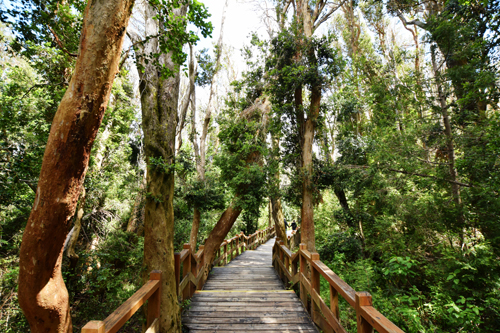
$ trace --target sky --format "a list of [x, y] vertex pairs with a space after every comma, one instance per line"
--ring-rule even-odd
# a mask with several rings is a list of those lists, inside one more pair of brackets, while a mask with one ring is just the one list
[[[256, 6], [257, 1], [239, 0], [228, 0], [228, 5], [226, 13], [224, 25], [223, 42], [225, 47], [232, 48], [233, 52], [231, 58], [234, 66], [240, 74], [245, 70], [245, 62], [240, 50], [249, 43], [252, 32], [256, 32], [262, 36], [267, 35], [265, 26], [261, 21], [262, 10], [259, 10]], [[202, 38], [198, 43], [194, 50], [199, 50], [206, 48], [212, 51], [219, 38], [221, 30], [221, 21], [225, 0], [201, 0], [205, 5], [211, 15], [210, 20], [213, 26], [212, 38]]]

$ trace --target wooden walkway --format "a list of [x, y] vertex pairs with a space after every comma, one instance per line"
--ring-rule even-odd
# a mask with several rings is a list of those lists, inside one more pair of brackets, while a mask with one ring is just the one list
[[254, 333], [267, 332], [318, 332], [310, 317], [303, 307], [301, 301], [293, 291], [285, 290], [281, 281], [272, 266], [272, 248], [276, 239], [272, 239], [254, 251], [247, 251], [235, 258], [226, 266], [213, 268], [202, 290], [196, 291], [191, 300], [191, 306], [182, 318], [183, 326], [191, 332], [250, 332]]

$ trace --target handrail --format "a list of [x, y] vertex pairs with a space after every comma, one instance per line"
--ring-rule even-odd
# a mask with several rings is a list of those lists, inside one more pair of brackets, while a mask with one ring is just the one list
[[124, 303], [119, 307], [103, 321], [89, 321], [82, 329], [81, 333], [116, 333], [134, 313], [148, 300], [148, 311], [147, 324], [148, 330], [145, 332], [159, 332], [160, 299], [161, 289], [161, 271], [152, 271], [148, 282], [144, 285], [136, 292]]
[[[191, 298], [195, 291], [202, 288], [206, 279], [204, 268], [204, 247], [202, 244], [199, 250], [196, 254], [192, 254], [190, 244], [186, 243], [180, 253], [175, 253], [175, 270], [178, 295], [180, 301]], [[220, 246], [213, 262], [213, 266], [223, 266], [240, 254], [247, 250], [255, 250], [259, 244], [264, 243], [275, 235], [275, 226], [256, 231], [257, 232], [247, 236], [242, 232], [229, 239], [223, 241]]]
[[[305, 244], [299, 244], [299, 250], [295, 253], [291, 252], [282, 241], [277, 240], [273, 248], [273, 265], [278, 274], [285, 285], [291, 287], [298, 283], [300, 299], [316, 324], [325, 332], [348, 332], [341, 326], [338, 299], [339, 293], [356, 311], [358, 333], [371, 333], [374, 329], [381, 333], [405, 333], [372, 306], [372, 296], [367, 292], [357, 292], [323, 263], [319, 260], [319, 253], [309, 252]], [[320, 276], [323, 276], [330, 286], [330, 307], [328, 307], [320, 295]], [[310, 295], [311, 303], [307, 300]]]
[[[116, 333], [148, 299], [147, 324], [147, 328], [146, 333], [159, 333], [160, 325], [159, 321], [160, 311], [161, 279], [161, 271], [152, 271], [148, 282], [144, 285], [125, 302], [103, 321], [89, 321], [82, 329], [82, 333]], [[176, 279], [177, 293], [179, 300], [184, 300], [189, 298], [193, 295], [195, 291], [201, 289], [206, 279], [204, 275], [204, 245], [201, 245], [196, 253], [192, 253], [191, 244], [185, 243], [182, 251], [174, 254], [175, 264], [175, 275]], [[265, 242], [274, 236], [275, 230], [274, 226], [263, 230], [259, 230], [247, 237], [243, 232], [230, 239], [223, 241], [218, 251], [217, 257], [212, 264], [223, 266], [240, 254], [249, 249], [253, 250], [260, 244]]]

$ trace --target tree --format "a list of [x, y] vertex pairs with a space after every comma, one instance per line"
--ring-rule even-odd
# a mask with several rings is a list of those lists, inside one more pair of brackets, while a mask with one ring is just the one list
[[126, 29], [134, 1], [116, 1], [94, 2], [86, 6], [80, 46], [74, 73], [55, 116], [45, 151], [34, 205], [24, 233], [20, 255], [19, 300], [22, 309], [30, 324], [32, 332], [72, 332], [72, 327], [68, 295], [61, 273], [61, 266], [64, 242], [69, 229], [69, 223], [75, 211], [83, 180], [87, 169], [90, 151], [106, 108], [113, 80], [117, 70]]
[[[320, 73], [321, 61], [330, 62], [329, 56], [324, 53], [318, 53], [317, 47], [321, 48], [320, 43], [314, 41], [313, 35], [316, 30], [323, 22], [327, 21], [340, 5], [327, 1], [318, 1], [312, 4], [304, 0], [294, 1], [286, 1], [279, 7], [283, 9], [282, 22], [288, 9], [293, 3], [294, 11], [292, 18], [292, 26], [286, 37], [285, 32], [281, 32], [281, 41], [275, 38], [273, 51], [278, 58], [284, 50], [280, 50], [280, 45], [285, 45], [284, 38], [291, 38], [295, 39], [295, 53], [286, 55], [287, 58], [281, 65], [277, 63], [270, 65], [281, 71], [283, 68], [299, 70], [307, 66], [308, 70], [306, 75], [300, 75], [299, 80], [295, 80], [288, 89], [293, 89], [293, 100], [292, 109], [287, 110], [290, 116], [294, 118], [300, 155], [299, 163], [300, 167], [302, 191], [301, 200], [301, 242], [306, 244], [310, 251], [314, 251], [315, 247], [314, 224], [314, 186], [312, 182], [313, 162], [313, 143], [318, 120], [320, 114], [322, 90], [326, 80]], [[309, 91], [309, 105], [305, 104], [304, 100], [305, 88]], [[284, 101], [279, 97], [272, 101], [276, 105], [282, 105]]]
[[219, 136], [224, 145], [223, 152], [218, 158], [217, 163], [222, 170], [222, 176], [228, 183], [234, 194], [231, 204], [224, 212], [210, 233], [204, 245], [205, 278], [207, 277], [218, 249], [242, 211], [247, 210], [255, 220], [258, 216], [258, 211], [264, 195], [262, 185], [265, 181], [265, 175], [262, 165], [262, 157], [265, 150], [265, 138], [267, 131], [267, 125], [270, 108], [269, 99], [262, 97], [238, 115], [228, 115], [228, 120]]
[[[206, 81], [210, 80], [210, 90], [209, 97], [202, 128], [202, 134], [200, 138], [200, 143], [198, 148], [196, 132], [196, 116], [195, 103], [193, 100], [192, 129], [191, 139], [195, 154], [196, 168], [198, 175], [198, 181], [203, 185], [201, 186], [206, 187], [205, 171], [206, 167], [206, 142], [211, 119], [212, 99], [215, 93], [214, 91], [216, 84], [216, 76], [221, 66], [221, 59], [223, 44], [224, 23], [228, 1], [226, 0], [223, 10], [221, 22], [221, 32], [216, 47], [215, 64], [210, 63], [213, 67], [211, 72], [205, 79]], [[195, 202], [193, 210], [193, 221], [190, 236], [190, 242], [191, 247], [195, 252], [201, 216], [199, 204]]]
[[144, 150], [147, 167], [144, 231], [144, 271], [143, 278], [146, 282], [150, 270], [162, 270], [164, 282], [162, 287], [160, 325], [162, 332], [179, 332], [181, 328], [180, 315], [175, 281], [174, 252], [174, 212], [173, 207], [175, 160], [175, 142], [180, 79], [179, 72], [181, 64], [187, 56], [181, 50], [186, 42], [195, 43], [199, 38], [186, 30], [189, 18], [197, 18], [196, 24], [202, 25], [204, 37], [211, 32], [211, 25], [202, 21], [208, 17], [205, 7], [196, 1], [165, 2], [156, 7], [149, 3], [145, 4], [144, 13], [144, 32], [142, 36], [130, 30], [129, 35], [134, 43], [140, 80], [142, 115], [143, 120], [142, 127], [144, 134]]

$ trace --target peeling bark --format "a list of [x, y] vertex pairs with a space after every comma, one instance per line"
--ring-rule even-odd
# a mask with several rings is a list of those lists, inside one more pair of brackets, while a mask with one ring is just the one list
[[117, 72], [126, 28], [134, 1], [130, 0], [90, 1], [85, 10], [79, 51], [73, 76], [54, 118], [44, 156], [34, 204], [24, 233], [20, 252], [19, 303], [30, 325], [31, 333], [60, 332], [72, 332], [72, 327], [68, 295], [61, 273], [61, 266], [64, 244], [69, 228], [69, 224], [74, 213], [88, 165], [89, 155], [108, 102], [113, 80]]
[[81, 229], [81, 225], [82, 219], [84, 212], [84, 207], [86, 199], [86, 192], [84, 187], [82, 185], [82, 191], [80, 195], [80, 202], [79, 207], [73, 229], [70, 237], [68, 241], [67, 250], [67, 256], [70, 260], [70, 266], [74, 268], [79, 257], [76, 253], [75, 250], [76, 245], [79, 235]]

